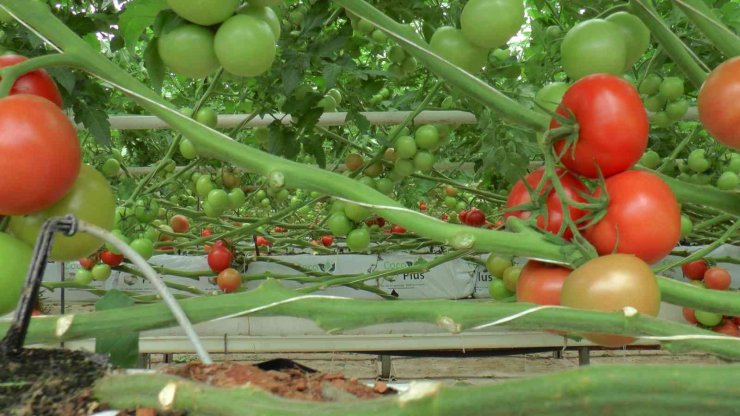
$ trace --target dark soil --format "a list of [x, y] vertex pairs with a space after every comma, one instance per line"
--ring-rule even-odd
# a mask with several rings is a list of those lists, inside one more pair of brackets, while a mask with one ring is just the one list
[[89, 353], [59, 349], [24, 349], [19, 355], [6, 358], [0, 357], [0, 415], [17, 416], [55, 416], [59, 415], [70, 416], [87, 415], [103, 409], [91, 396], [91, 387], [96, 380], [104, 375], [110, 369], [104, 358]]
[[284, 368], [278, 371], [274, 370], [263, 370], [256, 366], [236, 363], [222, 363], [207, 365], [197, 362], [192, 362], [183, 366], [168, 368], [164, 372], [219, 387], [232, 387], [246, 384], [266, 390], [275, 395], [293, 399], [315, 401], [339, 401], [348, 400], [371, 399], [394, 393], [385, 383], [379, 382], [373, 387], [369, 387], [361, 383], [356, 379], [348, 379], [338, 373], [327, 373], [309, 372], [297, 367], [291, 368]]

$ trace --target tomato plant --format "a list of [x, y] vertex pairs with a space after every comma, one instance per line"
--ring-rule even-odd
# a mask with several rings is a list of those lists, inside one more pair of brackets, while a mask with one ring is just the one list
[[45, 99], [30, 95], [14, 95], [0, 99], [0, 171], [5, 173], [0, 178], [0, 215], [19, 215], [31, 213], [46, 209], [61, 199], [72, 187], [80, 170], [81, 152], [75, 129], [65, 114], [53, 103]]
[[[549, 180], [541, 186], [540, 194], [544, 199], [546, 215], [537, 214], [536, 219], [537, 227], [557, 235], [563, 223], [563, 216], [562, 201]], [[533, 203], [530, 190], [535, 191], [541, 184], [544, 174], [544, 168], [540, 168], [524, 177], [514, 185], [508, 196], [506, 204], [507, 210]], [[575, 176], [562, 169], [557, 169], [556, 172], [566, 194], [570, 200], [579, 203], [587, 202], [584, 196], [588, 194], [588, 188]], [[507, 218], [513, 216], [524, 219], [530, 218], [534, 209], [509, 210], [503, 217]], [[571, 220], [576, 224], [588, 212], [570, 205], [568, 209]], [[563, 239], [570, 240], [573, 236], [573, 231], [568, 228], [563, 232]]]
[[[80, 172], [72, 188], [63, 198], [50, 207], [30, 215], [12, 217], [9, 226], [12, 233], [22, 240], [29, 244], [35, 244], [39, 232], [44, 222], [49, 218], [71, 214], [79, 219], [110, 231], [114, 226], [115, 206], [115, 197], [111, 188], [104, 176], [89, 165], [82, 165]], [[79, 233], [71, 237], [60, 235], [56, 235], [49, 259], [60, 261], [70, 261], [93, 254], [103, 245], [103, 241], [86, 233]]]
[[[641, 171], [627, 171], [606, 179], [606, 192], [608, 196], [608, 204], [605, 216], [597, 223], [586, 229], [584, 235], [602, 255], [614, 252], [632, 254], [649, 263], [655, 263], [670, 253], [679, 241], [681, 228], [680, 210], [673, 191], [658, 177], [652, 173]], [[601, 187], [594, 192], [597, 199], [604, 191]]]
[[[554, 147], [562, 162], [569, 170], [590, 178], [595, 178], [602, 174], [605, 178], [624, 171], [635, 165], [646, 150], [649, 128], [647, 114], [638, 93], [632, 85], [619, 77], [603, 74], [597, 74], [585, 77], [576, 82], [567, 90], [557, 111], [562, 117], [573, 117], [579, 126], [577, 139], [566, 150], [566, 140], [555, 141]], [[550, 128], [561, 126], [557, 120], [553, 118]]]
[[223, 292], [228, 293], [234, 292], [241, 287], [241, 276], [238, 271], [232, 268], [227, 268], [219, 272], [216, 278], [216, 282], [218, 286]]
[[[619, 311], [628, 306], [634, 308], [640, 313], [655, 316], [659, 313], [660, 305], [660, 293], [655, 276], [647, 263], [635, 256], [624, 254], [611, 254], [593, 259], [572, 271], [563, 285], [561, 296], [561, 305], [575, 308], [606, 311]], [[619, 347], [632, 342], [633, 338], [621, 336], [600, 334], [583, 334], [588, 339], [597, 344], [609, 347]]]
[[697, 104], [701, 122], [708, 132], [720, 142], [733, 149], [740, 149], [740, 132], [737, 127], [740, 123], [740, 100], [738, 100], [738, 92], [740, 88], [740, 57], [735, 57], [727, 60], [715, 68], [706, 79], [699, 92]]
[[563, 285], [571, 270], [567, 268], [536, 261], [531, 259], [523, 267], [517, 280], [516, 289], [516, 293], [517, 301], [526, 302], [544, 305], [560, 305], [560, 298]]
[[[56, 84], [45, 70], [39, 69], [30, 72], [17, 78], [10, 91], [10, 95], [24, 94], [35, 95], [46, 99], [52, 102], [61, 108], [62, 106], [62, 98]], [[26, 57], [18, 55], [0, 55], [0, 68], [11, 66], [26, 61]]]

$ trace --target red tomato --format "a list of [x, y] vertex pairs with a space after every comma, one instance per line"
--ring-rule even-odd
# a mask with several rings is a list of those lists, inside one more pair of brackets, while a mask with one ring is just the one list
[[213, 233], [211, 229], [210, 228], [206, 228], [202, 230], [200, 236], [203, 237], [207, 237], [212, 235]]
[[467, 213], [465, 220], [465, 223], [470, 226], [476, 227], [480, 227], [486, 223], [486, 217], [484, 213], [480, 209], [476, 208], [471, 208]]
[[241, 285], [241, 276], [238, 271], [232, 268], [226, 268], [220, 272], [216, 278], [216, 282], [219, 287], [222, 291], [226, 293], [230, 293], [236, 291]]
[[375, 220], [375, 224], [379, 226], [381, 228], [385, 226], [386, 222], [386, 220], [382, 217], [377, 217]]
[[208, 254], [208, 264], [213, 272], [218, 273], [226, 269], [230, 266], [233, 259], [233, 254], [227, 248], [223, 247], [215, 246]]
[[51, 206], [61, 199], [73, 186], [81, 168], [81, 151], [75, 128], [68, 118], [56, 105], [45, 99], [30, 95], [15, 95], [0, 99], [0, 180], [0, 215], [21, 215], [41, 211]]
[[724, 334], [729, 336], [740, 337], [740, 330], [737, 325], [733, 320], [729, 319], [725, 319], [722, 323], [712, 328], [713, 331]]
[[700, 121], [709, 133], [726, 146], [736, 149], [740, 149], [740, 109], [740, 57], [733, 57], [716, 67], [709, 75], [700, 89], [697, 104]]
[[710, 289], [719, 290], [726, 290], [730, 287], [731, 283], [731, 275], [726, 269], [721, 267], [716, 266], [707, 269], [703, 277], [705, 286]]
[[463, 224], [467, 224], [467, 220], [468, 210], [463, 210], [458, 213], [458, 217], [459, 221]]
[[688, 322], [692, 324], [698, 324], [698, 321], [695, 316], [694, 309], [686, 307], [683, 307], [682, 312], [684, 319]]
[[[50, 101], [60, 108], [62, 107], [62, 99], [59, 91], [55, 83], [46, 71], [42, 69], [38, 69], [25, 74], [17, 79], [11, 88], [10, 95], [27, 94], [38, 96], [46, 99]], [[27, 60], [26, 57], [18, 55], [2, 55], [0, 58], [0, 68], [11, 66]]]
[[[671, 189], [657, 176], [651, 173], [642, 171], [627, 171], [606, 179], [606, 191], [609, 197], [609, 201], [606, 214], [603, 219], [585, 231], [584, 237], [594, 245], [600, 255], [609, 254], [615, 252], [633, 254], [649, 263], [655, 263], [669, 254], [679, 241], [681, 225], [679, 205]], [[600, 187], [595, 193], [596, 198], [601, 195], [602, 191]]]
[[427, 209], [427, 203], [423, 201], [419, 201], [418, 206], [421, 211], [426, 211]]
[[256, 239], [256, 245], [259, 246], [266, 246], [264, 247], [270, 246], [273, 244], [263, 236], [257, 236]]
[[80, 258], [78, 261], [81, 267], [88, 270], [91, 270], [95, 264], [94, 260], [90, 258]]
[[175, 233], [184, 233], [188, 232], [190, 225], [189, 219], [183, 215], [179, 214], [170, 217], [170, 226]]
[[403, 227], [399, 225], [393, 225], [391, 228], [390, 232], [394, 234], [399, 234], [406, 233], [406, 229]]
[[448, 221], [449, 219], [449, 215], [447, 213], [443, 213], [439, 218], [443, 221]]
[[100, 254], [100, 258], [102, 262], [112, 267], [116, 267], [122, 264], [124, 257], [123, 255], [116, 254], [106, 250]]
[[560, 305], [560, 297], [563, 285], [571, 270], [564, 267], [549, 264], [533, 260], [529, 260], [520, 273], [516, 286], [516, 297], [518, 302], [526, 302], [544, 305]]
[[325, 235], [321, 237], [321, 243], [326, 247], [328, 247], [332, 245], [333, 243], [333, 236], [331, 235]]
[[[547, 209], [547, 222], [542, 214], [537, 216], [537, 227], [553, 234], [557, 234], [563, 222], [563, 212], [560, 198], [550, 182], [543, 186], [540, 195], [544, 196]], [[537, 189], [542, 180], [544, 173], [544, 166], [527, 175], [524, 179], [517, 182], [512, 188], [507, 199], [506, 208], [512, 208], [531, 202], [531, 195], [524, 183], [525, 180], [531, 189]], [[589, 192], [587, 187], [576, 177], [565, 170], [558, 168], [556, 171], [567, 197], [576, 202], [586, 202], [586, 199], [581, 195]], [[587, 211], [569, 206], [569, 213], [573, 221], [577, 223], [579, 219], [586, 215]], [[504, 218], [513, 216], [523, 219], [527, 219], [531, 216], [531, 212], [518, 210], [505, 213]], [[572, 230], [566, 229], [563, 235], [563, 239], [570, 240], [573, 236]]]
[[682, 268], [683, 275], [687, 278], [691, 280], [700, 280], [704, 278], [704, 274], [708, 268], [708, 264], [705, 259], [700, 259], [685, 264], [681, 266]]
[[[600, 171], [605, 178], [627, 170], [639, 160], [646, 149], [649, 130], [649, 121], [639, 93], [630, 83], [619, 77], [606, 74], [594, 74], [578, 80], [565, 92], [557, 112], [567, 118], [574, 117], [579, 127], [577, 140], [574, 144], [575, 148], [564, 152], [565, 140], [558, 140], [554, 145], [557, 154], [562, 154], [562, 163], [570, 170], [590, 178], [597, 178]], [[559, 123], [553, 118], [550, 128], [560, 127]]]

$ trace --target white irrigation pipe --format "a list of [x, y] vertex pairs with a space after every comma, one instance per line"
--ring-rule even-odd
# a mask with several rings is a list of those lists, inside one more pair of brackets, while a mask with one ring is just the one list
[[[135, 115], [120, 115], [108, 117], [112, 129], [126, 130], [170, 129], [169, 125], [155, 116]], [[414, 124], [477, 124], [477, 119], [475, 115], [469, 112], [450, 110], [452, 111], [423, 111], [414, 118]], [[391, 112], [365, 112], [359, 113], [367, 118], [371, 125], [397, 125], [402, 123], [411, 112], [407, 111], [393, 111]], [[278, 113], [254, 117], [246, 125], [250, 127], [263, 127], [267, 126], [276, 120], [280, 120], [282, 124], [292, 124], [292, 117], [286, 114]], [[346, 124], [347, 112], [324, 112], [318, 121], [317, 126], [340, 126]], [[217, 128], [232, 128], [241, 125], [244, 121], [253, 116], [250, 114], [237, 114], [233, 115], [219, 115]]]
[[178, 322], [193, 345], [201, 361], [205, 364], [212, 364], [213, 362], [208, 353], [202, 344], [196, 332], [188, 318], [178, 303], [156, 271], [138, 253], [125, 243], [106, 230], [92, 224], [78, 220], [78, 232], [84, 232], [99, 238], [112, 245], [129, 259], [153, 285]]

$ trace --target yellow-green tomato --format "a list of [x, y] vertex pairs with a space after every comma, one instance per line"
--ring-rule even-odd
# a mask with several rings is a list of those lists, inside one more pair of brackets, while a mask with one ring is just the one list
[[[47, 209], [31, 215], [12, 217], [9, 226], [12, 233], [28, 244], [34, 244], [44, 222], [50, 218], [71, 214], [79, 219], [110, 231], [114, 226], [115, 208], [115, 198], [111, 188], [104, 176], [93, 168], [87, 165], [82, 165], [79, 175], [70, 191], [59, 202]], [[91, 255], [103, 245], [103, 241], [88, 234], [80, 232], [70, 238], [59, 233], [54, 238], [50, 256], [50, 260], [61, 261], [70, 261]]]
[[14, 310], [20, 296], [31, 260], [33, 252], [31, 246], [5, 233], [0, 233], [0, 316]]

